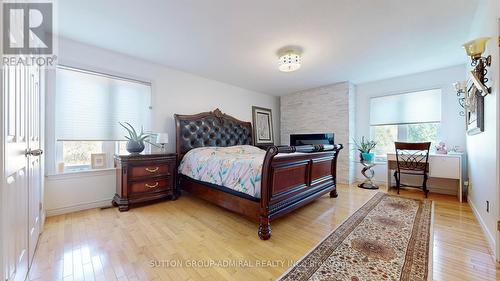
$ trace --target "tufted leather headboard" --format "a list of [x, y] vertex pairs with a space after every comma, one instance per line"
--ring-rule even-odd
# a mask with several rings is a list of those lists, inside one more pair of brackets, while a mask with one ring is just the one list
[[205, 112], [193, 115], [184, 115], [174, 114], [176, 125], [176, 149], [180, 161], [186, 153], [193, 148], [211, 146], [224, 147], [238, 145], [253, 145], [252, 132], [252, 126], [250, 122], [243, 122], [231, 116], [222, 113], [218, 108], [211, 112]]

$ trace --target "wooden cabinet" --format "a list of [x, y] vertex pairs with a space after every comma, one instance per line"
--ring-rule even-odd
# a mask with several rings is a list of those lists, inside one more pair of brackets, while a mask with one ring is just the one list
[[456, 179], [460, 179], [461, 160], [460, 156], [453, 157], [449, 156], [447, 157], [443, 157], [432, 155], [429, 160], [430, 169], [429, 170], [429, 176], [432, 177], [443, 178]]
[[131, 205], [138, 204], [142, 204], [167, 198], [176, 199], [178, 192], [176, 188], [176, 162], [177, 158], [176, 154], [141, 154], [139, 155], [115, 155], [116, 179], [116, 193], [112, 202], [114, 206], [118, 206], [120, 211], [128, 211]]

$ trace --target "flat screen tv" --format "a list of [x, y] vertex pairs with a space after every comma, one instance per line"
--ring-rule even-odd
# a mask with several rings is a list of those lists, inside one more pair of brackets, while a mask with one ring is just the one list
[[334, 144], [334, 134], [332, 133], [325, 133], [321, 134], [291, 134], [290, 137], [290, 145], [293, 146], [305, 145], [326, 144]]

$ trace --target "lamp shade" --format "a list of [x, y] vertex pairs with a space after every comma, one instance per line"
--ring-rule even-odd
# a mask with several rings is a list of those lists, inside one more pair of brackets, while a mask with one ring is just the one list
[[460, 93], [462, 93], [466, 92], [467, 88], [467, 81], [458, 81], [454, 83], [453, 84], [453, 85], [456, 91]]
[[168, 133], [159, 133], [157, 134], [156, 143], [163, 144], [168, 144]]
[[491, 38], [487, 37], [483, 37], [468, 42], [463, 45], [463, 46], [466, 51], [467, 55], [471, 57], [472, 58], [476, 59], [480, 58], [485, 49], [487, 41]]

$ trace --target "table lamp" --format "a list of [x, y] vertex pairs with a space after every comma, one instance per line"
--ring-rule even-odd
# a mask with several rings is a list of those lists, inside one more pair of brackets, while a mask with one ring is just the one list
[[156, 143], [157, 143], [161, 145], [161, 151], [164, 152], [165, 150], [165, 144], [168, 144], [168, 133], [159, 133], [157, 134]]

